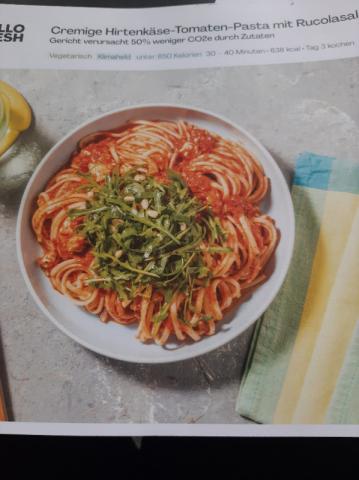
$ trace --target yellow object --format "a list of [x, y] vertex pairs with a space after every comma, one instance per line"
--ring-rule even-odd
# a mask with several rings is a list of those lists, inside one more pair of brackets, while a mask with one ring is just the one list
[[10, 148], [21, 132], [29, 128], [32, 118], [32, 113], [30, 107], [24, 97], [14, 88], [8, 84], [0, 80], [0, 133], [3, 129], [3, 133], [0, 137], [0, 155]]
[[[312, 359], [316, 356], [317, 343], [323, 324], [330, 321], [325, 319], [328, 298], [332, 292], [345, 249], [347, 241], [359, 203], [359, 196], [349, 193], [330, 191], [327, 195], [316, 253], [313, 264], [311, 278], [299, 328], [290, 362], [274, 417], [273, 423], [291, 423], [299, 420], [304, 421], [305, 414], [302, 409], [302, 400], [298, 410], [298, 403]], [[333, 370], [333, 365], [327, 363], [328, 372]], [[310, 421], [308, 416], [308, 423], [317, 423]], [[334, 217], [337, 222], [332, 222]], [[344, 332], [340, 332], [343, 337]]]

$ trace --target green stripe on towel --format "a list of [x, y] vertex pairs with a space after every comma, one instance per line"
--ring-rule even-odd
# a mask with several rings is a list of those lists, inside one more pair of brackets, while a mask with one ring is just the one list
[[359, 322], [354, 335], [338, 380], [326, 418], [326, 422], [330, 424], [359, 424], [359, 338]]

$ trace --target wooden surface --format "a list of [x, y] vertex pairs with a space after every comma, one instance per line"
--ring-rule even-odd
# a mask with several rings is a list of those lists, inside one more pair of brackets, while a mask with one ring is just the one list
[[0, 383], [0, 421], [5, 421], [8, 419], [7, 415], [5, 402], [2, 385]]

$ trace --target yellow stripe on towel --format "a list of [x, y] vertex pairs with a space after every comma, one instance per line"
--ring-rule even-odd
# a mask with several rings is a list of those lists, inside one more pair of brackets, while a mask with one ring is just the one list
[[293, 423], [323, 423], [347, 350], [352, 338], [353, 333], [359, 314], [359, 212], [358, 208], [353, 225], [342, 259], [330, 297], [320, 333], [317, 339], [315, 349], [305, 379], [297, 406], [293, 418]]
[[[352, 225], [354, 216], [359, 204], [359, 195], [348, 193], [331, 191], [327, 193], [320, 231], [307, 294], [297, 335], [281, 393], [273, 419], [273, 423], [291, 423], [301, 392], [307, 370], [311, 360], [315, 345], [317, 336], [320, 330], [328, 301], [342, 257]], [[307, 254], [303, 250], [303, 255]]]

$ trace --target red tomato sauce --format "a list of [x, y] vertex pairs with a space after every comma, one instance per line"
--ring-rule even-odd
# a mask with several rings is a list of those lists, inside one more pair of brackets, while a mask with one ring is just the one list
[[238, 218], [243, 214], [247, 216], [247, 217], [251, 217], [255, 216], [258, 212], [258, 208], [247, 201], [243, 198], [239, 196], [235, 196], [230, 199], [226, 200], [223, 206], [223, 213], [231, 214], [234, 218]]
[[76, 168], [78, 168], [81, 173], [88, 173], [89, 169], [89, 163], [95, 163], [109, 165], [114, 164], [114, 160], [109, 150], [110, 143], [113, 143], [113, 139], [105, 139], [96, 143], [92, 143], [83, 148], [79, 153], [75, 154], [72, 160], [71, 165]]
[[194, 127], [190, 129], [190, 140], [184, 140], [182, 139], [176, 142], [174, 142], [176, 150], [178, 150], [177, 162], [189, 161], [198, 156], [205, 153], [208, 153], [213, 150], [217, 140], [208, 132], [204, 130]]
[[77, 233], [77, 227], [83, 222], [83, 217], [78, 217], [70, 222], [70, 224], [66, 227], [62, 226], [57, 237], [55, 242], [59, 256], [63, 259], [67, 259], [72, 258], [75, 254], [79, 254], [83, 253], [88, 246], [86, 239], [82, 236]]
[[212, 183], [211, 179], [204, 175], [191, 171], [185, 167], [181, 172], [181, 173], [193, 195], [197, 197], [202, 203], [210, 205], [212, 209], [214, 214], [220, 214], [222, 211], [222, 206], [223, 202], [221, 192], [218, 190], [212, 187], [211, 183]]

